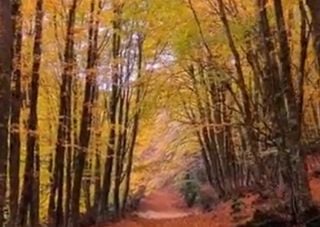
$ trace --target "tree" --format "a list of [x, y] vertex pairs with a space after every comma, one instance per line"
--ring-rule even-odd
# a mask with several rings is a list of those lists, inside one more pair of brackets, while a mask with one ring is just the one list
[[89, 144], [93, 125], [92, 126], [93, 116], [93, 108], [95, 104], [96, 98], [97, 89], [98, 89], [96, 80], [97, 74], [98, 46], [98, 41], [99, 19], [100, 14], [102, 6], [102, 1], [97, 2], [96, 0], [92, 0], [90, 7], [90, 16], [88, 36], [88, 49], [87, 56], [86, 77], [85, 92], [82, 108], [81, 124], [80, 128], [79, 143], [80, 148], [77, 151], [75, 159], [76, 164], [75, 167], [75, 172], [73, 185], [72, 198], [72, 218], [73, 226], [78, 226], [79, 217], [79, 213], [81, 186], [86, 160], [89, 148]]
[[20, 148], [21, 144], [20, 137], [20, 131], [21, 123], [20, 125], [21, 107], [22, 101], [21, 82], [22, 64], [21, 66], [22, 52], [22, 20], [23, 22], [22, 13], [22, 4], [20, 0], [16, 0], [12, 2], [13, 29], [14, 33], [13, 56], [13, 60], [12, 64], [13, 70], [12, 77], [12, 81], [14, 85], [12, 89], [11, 113], [10, 132], [10, 147], [9, 164], [9, 168], [10, 200], [10, 223], [14, 223], [17, 219], [18, 207], [19, 190], [20, 182], [19, 176], [20, 166]]
[[[36, 171], [36, 162], [37, 157], [36, 152], [39, 152], [37, 147], [38, 141], [38, 121], [37, 110], [38, 104], [39, 82], [40, 69], [42, 56], [42, 47], [43, 13], [43, 0], [37, 0], [36, 5], [35, 30], [34, 44], [33, 51], [33, 57], [32, 74], [30, 92], [31, 95], [30, 100], [30, 111], [29, 115], [27, 133], [27, 153], [21, 197], [19, 212], [19, 217], [18, 226], [25, 226], [28, 222], [33, 226], [39, 226], [40, 222], [39, 217], [39, 195], [36, 193], [39, 193], [39, 182], [37, 181], [37, 177], [40, 173]], [[28, 208], [30, 213], [29, 218], [30, 218], [29, 222], [27, 221], [28, 213]]]
[[104, 168], [104, 175], [102, 185], [102, 190], [100, 206], [100, 214], [104, 214], [107, 210], [109, 201], [108, 199], [110, 191], [112, 179], [112, 172], [114, 160], [116, 139], [117, 108], [119, 100], [119, 96], [120, 92], [119, 87], [119, 83], [121, 75], [119, 60], [120, 60], [120, 55], [121, 33], [120, 35], [121, 27], [121, 20], [122, 4], [113, 2], [113, 20], [112, 27], [113, 25], [112, 44], [112, 67], [111, 90], [111, 94], [109, 99], [109, 103], [108, 118], [110, 127], [108, 141], [107, 152]]
[[9, 0], [5, 0], [0, 2], [0, 65], [0, 106], [3, 108], [0, 114], [0, 180], [0, 226], [4, 226], [4, 208], [6, 199], [7, 157], [9, 148], [8, 145], [8, 134], [9, 130], [8, 128], [10, 108], [10, 82], [12, 66], [12, 54], [13, 36], [11, 14], [11, 4]]
[[[182, 1], [178, 0], [92, 0], [88, 1], [72, 0], [65, 1], [57, 0], [43, 1], [1, 0], [0, 6], [0, 225], [14, 226], [39, 225], [74, 227], [93, 224], [98, 219], [121, 218], [128, 210], [133, 192], [141, 183], [140, 179], [154, 179], [154, 171], [181, 164], [175, 157], [202, 160], [200, 167], [206, 181], [223, 200], [238, 196], [242, 190], [253, 190], [286, 206], [285, 214], [298, 222], [302, 222], [303, 213], [312, 205], [305, 162], [311, 142], [314, 150], [318, 150], [320, 131], [319, 79], [317, 70], [310, 70], [319, 59], [319, 0], [300, 0], [295, 2], [276, 0], [231, 0]], [[151, 156], [144, 153], [148, 146], [164, 142], [160, 135], [171, 141], [161, 154], [166, 161], [158, 166], [144, 161]], [[308, 48], [312, 35], [317, 58], [314, 62]], [[273, 189], [281, 187], [286, 188], [281, 196]], [[309, 27], [308, 15], [313, 20]]]
[[[290, 201], [293, 216], [298, 222], [302, 215], [311, 207], [311, 197], [307, 175], [304, 163], [304, 156], [301, 150], [301, 141], [299, 129], [299, 118], [298, 107], [296, 101], [296, 95], [294, 89], [292, 78], [291, 59], [291, 54], [285, 22], [283, 10], [282, 1], [275, 0], [274, 5], [276, 18], [279, 48], [280, 72], [280, 80], [281, 92], [283, 92], [284, 102], [288, 105], [286, 117], [281, 117], [281, 124], [279, 121], [277, 126], [283, 125], [285, 119], [285, 124], [286, 130], [282, 130], [284, 139], [284, 153], [279, 155], [284, 156], [283, 165], [287, 164], [284, 175], [285, 182], [290, 186], [291, 194], [291, 203]], [[280, 113], [286, 113], [283, 109]], [[290, 152], [285, 152], [287, 148]]]
[[71, 143], [71, 105], [72, 83], [73, 80], [75, 63], [74, 58], [74, 32], [76, 12], [78, 4], [78, 0], [73, 0], [68, 10], [66, 38], [65, 43], [63, 61], [62, 81], [60, 88], [60, 96], [59, 119], [56, 146], [56, 151], [54, 163], [53, 179], [51, 184], [50, 197], [48, 211], [48, 220], [49, 226], [63, 226], [64, 224], [63, 212], [64, 176], [65, 155]]
[[320, 1], [318, 0], [308, 0], [306, 1], [311, 13], [312, 21], [312, 25], [314, 40], [314, 47], [316, 55], [318, 67], [319, 67], [320, 63], [320, 16], [319, 12], [320, 8]]
[[243, 107], [240, 107], [240, 109], [244, 114], [244, 119], [246, 135], [246, 140], [249, 141], [247, 145], [250, 152], [253, 156], [255, 160], [257, 166], [255, 167], [254, 174], [261, 172], [260, 177], [262, 175], [261, 181], [263, 182], [259, 183], [259, 177], [259, 176], [255, 175], [256, 180], [259, 184], [266, 183], [265, 179], [266, 177], [266, 172], [261, 161], [257, 152], [257, 136], [254, 130], [254, 121], [253, 116], [251, 110], [250, 98], [246, 84], [243, 70], [241, 61], [241, 57], [239, 52], [235, 44], [230, 27], [227, 16], [224, 3], [222, 0], [218, 0], [218, 5], [220, 17], [223, 24], [226, 35], [228, 40], [228, 44], [231, 51], [234, 59], [236, 71], [238, 77], [237, 79], [237, 83], [240, 89], [241, 94], [243, 103]]

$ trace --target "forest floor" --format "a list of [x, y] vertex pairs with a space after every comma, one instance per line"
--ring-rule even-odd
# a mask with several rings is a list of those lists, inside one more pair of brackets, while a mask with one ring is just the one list
[[232, 215], [231, 202], [220, 203], [215, 209], [215, 211], [208, 213], [202, 213], [200, 209], [196, 208], [187, 208], [180, 196], [177, 192], [170, 188], [163, 188], [165, 189], [160, 189], [152, 193], [142, 200], [140, 208], [133, 216], [114, 224], [110, 224], [99, 225], [99, 227], [187, 227], [228, 227], [235, 226], [235, 222], [239, 224], [237, 217], [241, 217], [242, 222], [250, 219], [253, 213], [252, 204], [255, 200], [255, 196], [249, 196], [242, 199], [245, 204], [245, 208], [236, 217]]
[[[133, 214], [129, 217], [119, 222], [115, 223], [100, 224], [96, 227], [187, 227], [233, 227], [246, 222], [251, 219], [257, 207], [262, 205], [256, 205], [257, 196], [248, 194], [248, 195], [241, 199], [244, 208], [238, 214], [233, 214], [231, 206], [233, 202], [229, 201], [218, 204], [212, 212], [204, 213], [198, 208], [187, 208], [181, 197], [177, 191], [170, 187], [164, 187], [166, 188], [159, 189], [151, 193], [142, 200], [138, 211]], [[312, 177], [310, 181], [310, 185], [313, 198], [316, 203], [320, 204], [320, 179], [318, 178]]]

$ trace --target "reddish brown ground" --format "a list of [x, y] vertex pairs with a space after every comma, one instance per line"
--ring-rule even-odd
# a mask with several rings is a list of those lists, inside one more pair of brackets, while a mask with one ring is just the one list
[[[228, 227], [234, 226], [235, 220], [231, 213], [231, 202], [223, 203], [217, 206], [214, 212], [203, 214], [199, 209], [190, 209], [186, 208], [178, 193], [171, 189], [166, 188], [153, 192], [142, 201], [141, 207], [135, 216], [114, 224], [104, 224], [99, 227], [187, 227]], [[243, 220], [248, 220], [253, 212], [252, 203], [256, 198], [253, 196], [249, 196], [242, 201], [245, 203], [245, 209], [240, 214], [236, 215]]]
[[[252, 217], [256, 206], [254, 202], [257, 196], [249, 195], [241, 200], [245, 205], [241, 212], [236, 215], [232, 214], [231, 201], [219, 204], [216, 208], [214, 212], [204, 214], [199, 210], [186, 208], [183, 201], [177, 192], [170, 188], [165, 188], [154, 192], [149, 195], [143, 200], [139, 209], [133, 216], [121, 221], [117, 223], [101, 224], [96, 227], [233, 227], [248, 220]], [[318, 178], [311, 177], [310, 184], [311, 191], [313, 198], [316, 203], [320, 204], [320, 179]]]

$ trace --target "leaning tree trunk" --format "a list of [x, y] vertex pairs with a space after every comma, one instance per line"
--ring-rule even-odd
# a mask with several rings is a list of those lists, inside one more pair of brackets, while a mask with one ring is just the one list
[[0, 104], [1, 108], [0, 117], [0, 227], [4, 226], [4, 209], [6, 198], [6, 186], [7, 168], [8, 142], [8, 123], [10, 111], [10, 81], [12, 58], [12, 52], [11, 50], [13, 42], [13, 36], [11, 16], [11, 7], [10, 0], [2, 0], [0, 3], [0, 64]]

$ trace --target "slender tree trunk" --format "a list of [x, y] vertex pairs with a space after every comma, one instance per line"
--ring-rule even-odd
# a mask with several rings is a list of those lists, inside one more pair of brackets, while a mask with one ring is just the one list
[[320, 12], [320, 0], [306, 0], [307, 4], [309, 7], [312, 19], [312, 25], [314, 41], [314, 45], [317, 61], [319, 71], [320, 73]]
[[[212, 184], [218, 191], [218, 195], [224, 195], [224, 190], [222, 185], [220, 181], [217, 159], [215, 158], [216, 150], [216, 145], [215, 141], [210, 138], [210, 131], [208, 125], [210, 126], [209, 120], [210, 111], [207, 109], [212, 107], [206, 106], [208, 101], [202, 101], [201, 92], [200, 93], [201, 86], [205, 85], [202, 78], [200, 82], [196, 78], [195, 68], [192, 64], [189, 68], [188, 73], [191, 77], [195, 92], [197, 104], [198, 109], [201, 121], [201, 128], [199, 131], [200, 140], [202, 141], [201, 144], [205, 146], [203, 146], [203, 151], [208, 158], [211, 174], [212, 180]], [[202, 75], [204, 73], [198, 73]], [[213, 133], [211, 129], [211, 135]]]
[[20, 138], [20, 127], [21, 101], [22, 96], [21, 91], [21, 60], [22, 38], [22, 19], [23, 21], [21, 10], [21, 0], [14, 0], [12, 4], [13, 30], [15, 35], [14, 37], [13, 52], [13, 60], [12, 64], [13, 68], [12, 81], [13, 86], [12, 89], [11, 112], [10, 142], [9, 168], [10, 200], [10, 216], [9, 221], [10, 225], [14, 226], [14, 224], [17, 219], [18, 209], [19, 189], [20, 181], [19, 177], [20, 167], [20, 147], [21, 143]]
[[101, 160], [102, 134], [103, 122], [105, 121], [104, 116], [104, 110], [103, 110], [102, 114], [98, 108], [99, 98], [99, 89], [96, 90], [95, 99], [95, 111], [93, 116], [94, 134], [94, 151], [95, 149], [94, 158], [94, 175], [93, 173], [94, 181], [94, 212], [97, 218], [97, 215], [98, 217], [100, 199], [101, 197], [101, 175], [102, 177], [101, 168]]
[[2, 0], [0, 3], [0, 64], [0, 104], [1, 108], [0, 117], [0, 227], [4, 226], [4, 208], [6, 199], [7, 169], [7, 159], [9, 147], [8, 140], [9, 127], [10, 103], [10, 81], [12, 66], [12, 54], [13, 36], [11, 16], [11, 7], [10, 0]]
[[[318, 72], [319, 76], [320, 74], [320, 12], [320, 0], [306, 0], [307, 4], [308, 5], [312, 20], [313, 43], [314, 48], [316, 57], [316, 68]], [[317, 103], [317, 118], [320, 118], [320, 103], [318, 100]], [[317, 81], [317, 85], [319, 88], [320, 84], [320, 80], [318, 77]], [[318, 97], [320, 93], [320, 91], [319, 90], [317, 93]], [[317, 125], [318, 128], [320, 128], [320, 125]], [[299, 3], [303, 5], [305, 3]], [[303, 12], [303, 10], [300, 11]], [[304, 6], [300, 7], [301, 8]]]
[[305, 98], [304, 91], [304, 86], [306, 74], [306, 66], [308, 53], [308, 49], [310, 37], [308, 31], [307, 27], [308, 25], [308, 19], [306, 10], [304, 4], [302, 0], [300, 0], [299, 3], [300, 14], [301, 18], [300, 25], [300, 52], [299, 67], [298, 88], [297, 97], [297, 101], [299, 117], [299, 132], [302, 133], [302, 129], [304, 116], [304, 96]]
[[[42, 32], [43, 4], [43, 0], [37, 0], [36, 5], [35, 33], [33, 54], [34, 60], [33, 58], [32, 76], [31, 83], [30, 112], [28, 121], [27, 136], [27, 152], [25, 170], [22, 189], [20, 206], [19, 211], [19, 226], [25, 226], [27, 222], [28, 207], [30, 207], [30, 211], [35, 210], [34, 207], [39, 207], [39, 204], [35, 204], [36, 199], [33, 199], [39, 197], [34, 190], [34, 186], [36, 185], [35, 178], [35, 154], [37, 149], [38, 131], [38, 123], [37, 108], [38, 104], [39, 82], [39, 74], [41, 62], [42, 50]], [[32, 226], [39, 226], [39, 216], [31, 215], [32, 219], [30, 221], [31, 224], [32, 222]]]
[[40, 226], [38, 227], [42, 226], [40, 224], [40, 153], [39, 138], [38, 140], [35, 149], [35, 155], [34, 166], [35, 164], [34, 172], [33, 191], [33, 197], [32, 204], [30, 208], [30, 222], [31, 226], [36, 226], [34, 227]]
[[92, 208], [91, 199], [91, 189], [90, 191], [91, 186], [92, 174], [91, 172], [92, 168], [92, 158], [90, 153], [88, 158], [87, 156], [87, 158], [84, 171], [82, 183], [84, 202], [86, 210], [86, 213], [90, 213]]
[[108, 200], [112, 179], [112, 171], [114, 160], [115, 149], [116, 135], [116, 130], [115, 126], [117, 122], [116, 117], [117, 108], [119, 100], [119, 85], [120, 71], [119, 67], [120, 47], [120, 40], [121, 38], [119, 32], [121, 28], [120, 15], [121, 17], [121, 8], [117, 2], [114, 6], [113, 36], [112, 41], [112, 56], [113, 60], [112, 71], [112, 81], [110, 101], [108, 117], [110, 126], [108, 142], [107, 155], [104, 168], [104, 174], [102, 186], [100, 209], [100, 214], [102, 215], [107, 212], [108, 206], [109, 201]]
[[101, 148], [101, 132], [99, 128], [95, 135], [96, 146], [95, 147], [95, 155], [94, 174], [94, 204], [95, 214], [98, 215], [98, 209], [101, 196], [101, 155], [101, 151], [100, 146]]
[[[123, 214], [125, 210], [130, 189], [131, 176], [133, 164], [133, 157], [135, 145], [138, 134], [140, 120], [141, 110], [139, 107], [142, 100], [142, 91], [141, 84], [137, 89], [136, 98], [135, 102], [137, 110], [136, 114], [134, 115], [134, 119], [132, 132], [131, 139], [131, 144], [129, 145], [128, 160], [126, 171], [126, 178], [123, 196], [122, 209]], [[138, 79], [142, 78], [141, 77], [142, 57], [142, 41], [140, 41], [139, 48], [138, 71], [139, 71], [138, 75]]]
[[[73, 159], [73, 148], [75, 147], [74, 141], [73, 144], [67, 148], [66, 161], [66, 175], [65, 179], [66, 183], [65, 195], [64, 208], [64, 214], [65, 212], [64, 221], [65, 225], [68, 226], [68, 224], [70, 216], [70, 212], [72, 195], [72, 165], [74, 160]], [[70, 132], [69, 136], [71, 134]]]
[[[92, 0], [91, 5], [89, 27], [88, 45], [87, 62], [87, 70], [85, 90], [85, 95], [83, 103], [83, 107], [81, 121], [79, 141], [79, 145], [80, 147], [76, 155], [75, 175], [73, 185], [73, 192], [72, 213], [73, 225], [74, 227], [78, 226], [77, 222], [79, 218], [79, 207], [81, 188], [83, 173], [84, 172], [91, 134], [92, 123], [93, 117], [93, 107], [94, 105], [97, 87], [96, 82], [96, 76], [97, 54], [98, 30], [99, 24], [95, 23], [96, 10], [96, 1]], [[91, 209], [88, 206], [87, 209]], [[90, 198], [87, 199], [90, 201]]]
[[40, 162], [39, 151], [39, 147], [38, 140], [36, 146], [35, 150], [34, 171], [33, 190], [33, 194], [31, 204], [29, 207], [30, 207], [29, 218], [31, 227], [32, 226], [41, 226], [39, 223], [40, 218], [39, 214], [40, 216]]
[[244, 119], [246, 136], [247, 144], [249, 152], [253, 155], [255, 163], [253, 174], [257, 183], [261, 186], [266, 183], [266, 178], [264, 166], [259, 156], [259, 153], [256, 134], [254, 130], [254, 120], [252, 117], [250, 96], [249, 96], [247, 88], [245, 81], [240, 55], [235, 44], [230, 27], [226, 12], [225, 6], [223, 0], [218, 0], [218, 4], [220, 16], [221, 21], [223, 24], [228, 41], [230, 49], [233, 55], [237, 76], [238, 76], [237, 81], [238, 86], [240, 90], [243, 106], [239, 109], [242, 111]]
[[[124, 205], [126, 204], [125, 199], [125, 194], [123, 194], [121, 203], [121, 185], [126, 177], [127, 175], [128, 165], [125, 169], [126, 160], [129, 156], [128, 154], [130, 149], [130, 145], [131, 139], [134, 140], [133, 146], [135, 146], [136, 136], [138, 135], [134, 135], [134, 127], [138, 126], [134, 122], [132, 126], [132, 130], [131, 132], [130, 121], [129, 117], [131, 106], [131, 98], [132, 92], [130, 87], [124, 88], [123, 97], [123, 116], [123, 122], [121, 127], [122, 129], [119, 139], [120, 147], [118, 147], [122, 149], [120, 157], [119, 174], [119, 178], [114, 181], [118, 184], [117, 189], [115, 186], [115, 190], [117, 190], [118, 198], [116, 198], [118, 205], [118, 214], [117, 212], [118, 217], [123, 216], [125, 209]], [[137, 79], [139, 80], [141, 76], [140, 60], [137, 59], [138, 63], [138, 74]], [[130, 73], [125, 77], [124, 85], [125, 84], [129, 83]], [[142, 51], [142, 47], [140, 48], [141, 44], [138, 42], [138, 58], [140, 57], [140, 51]], [[130, 63], [130, 53], [128, 59], [127, 71], [130, 71], [129, 67]], [[136, 103], [137, 107], [136, 106], [138, 112], [141, 111], [139, 107], [140, 103]], [[135, 59], [133, 59], [131, 64], [135, 64]], [[140, 90], [141, 88], [141, 84], [137, 89]], [[140, 96], [138, 90], [136, 94]], [[130, 42], [133, 40], [130, 38]], [[124, 187], [124, 192], [126, 189]], [[140, 43], [140, 38], [139, 41]]]
[[[73, 0], [68, 12], [66, 42], [64, 52], [62, 79], [60, 90], [60, 103], [59, 118], [57, 139], [56, 146], [56, 153], [54, 163], [53, 178], [50, 193], [48, 211], [48, 225], [57, 227], [64, 226], [63, 208], [64, 186], [64, 172], [65, 154], [71, 144], [71, 108], [72, 78], [74, 75], [74, 32], [76, 11], [78, 2], [77, 0]], [[55, 201], [57, 196], [57, 203]]]
[[[296, 100], [296, 95], [293, 86], [291, 68], [291, 56], [289, 44], [283, 12], [282, 1], [278, 0], [274, 0], [274, 4], [277, 26], [277, 30], [279, 45], [279, 53], [281, 81], [282, 90], [284, 95], [285, 103], [287, 103], [287, 118], [285, 124], [285, 135], [282, 135], [285, 139], [284, 143], [289, 152], [284, 151], [283, 158], [287, 167], [283, 170], [285, 171], [284, 176], [285, 183], [290, 187], [290, 206], [293, 218], [299, 222], [302, 214], [311, 207], [311, 197], [306, 170], [304, 164], [304, 156], [301, 149], [300, 138], [301, 132], [300, 134], [299, 109]], [[279, 125], [284, 123], [282, 120]]]
[[[259, 37], [260, 51], [263, 57], [262, 64], [262, 70], [259, 75], [262, 86], [262, 97], [263, 109], [262, 114], [265, 115], [268, 122], [270, 121], [272, 130], [271, 135], [272, 140], [277, 140], [280, 134], [281, 134], [281, 130], [278, 123], [280, 118], [278, 112], [274, 109], [277, 107], [284, 106], [283, 98], [279, 95], [275, 95], [281, 93], [280, 83], [279, 66], [277, 62], [277, 58], [275, 49], [275, 45], [273, 41], [273, 37], [271, 33], [267, 12], [266, 0], [257, 0], [257, 13], [259, 32]], [[269, 171], [268, 176], [272, 183], [274, 178]], [[272, 187], [270, 191], [272, 193]]]
[[[115, 217], [118, 218], [120, 217], [120, 190], [121, 180], [122, 170], [121, 172], [122, 160], [123, 152], [125, 152], [125, 145], [120, 142], [124, 139], [124, 135], [123, 131], [126, 130], [126, 125], [124, 125], [124, 112], [127, 110], [124, 110], [124, 104], [125, 94], [123, 93], [127, 92], [122, 90], [125, 90], [121, 87], [119, 88], [120, 92], [119, 108], [117, 116], [118, 116], [117, 123], [116, 131], [117, 131], [116, 135], [117, 145], [115, 150], [115, 154], [114, 181], [113, 200], [113, 204], [115, 213]], [[121, 81], [120, 87], [121, 85], [122, 87], [123, 82]]]

